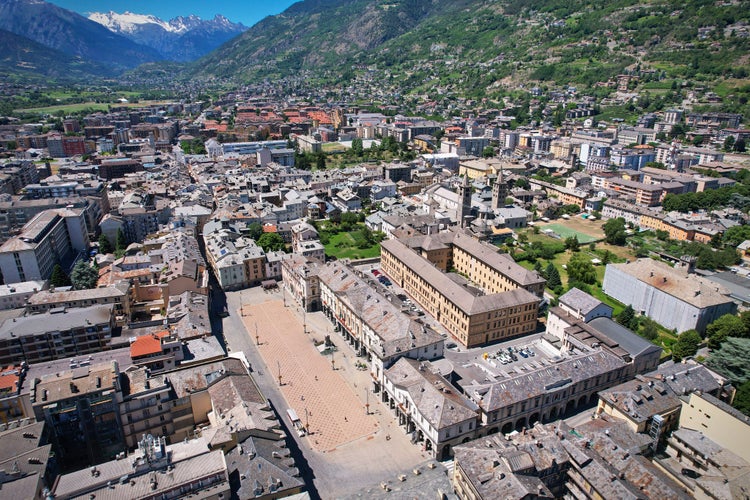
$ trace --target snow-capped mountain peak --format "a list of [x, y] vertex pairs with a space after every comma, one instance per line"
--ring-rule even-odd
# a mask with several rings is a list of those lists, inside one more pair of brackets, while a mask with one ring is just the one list
[[124, 36], [135, 42], [155, 49], [167, 60], [187, 61], [194, 60], [209, 52], [228, 40], [248, 29], [240, 23], [233, 23], [221, 15], [216, 15], [213, 19], [204, 20], [195, 15], [181, 16], [165, 21], [153, 15], [128, 12], [118, 13], [111, 11], [106, 13], [96, 12], [89, 14], [89, 19], [120, 35]]
[[[189, 27], [183, 23], [166, 22], [152, 15], [139, 14], [126, 11], [122, 14], [111, 11], [106, 13], [94, 12], [89, 15], [89, 19], [98, 23], [117, 33], [134, 33], [145, 26], [150, 24], [159, 26], [167, 32], [180, 33], [187, 31]], [[200, 21], [200, 19], [194, 16], [189, 17], [194, 18]]]

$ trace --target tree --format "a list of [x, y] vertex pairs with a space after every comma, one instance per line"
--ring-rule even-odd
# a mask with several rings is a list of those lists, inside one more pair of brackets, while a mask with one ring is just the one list
[[750, 415], [750, 381], [749, 381], [742, 384], [737, 388], [733, 402], [733, 406], [738, 410], [742, 412], [746, 415]]
[[635, 311], [631, 305], [627, 305], [625, 309], [616, 317], [616, 322], [626, 327], [626, 328], [630, 328], [636, 320]]
[[116, 240], [115, 251], [118, 253], [124, 253], [127, 247], [128, 243], [124, 233], [122, 229], [118, 228], [116, 236]]
[[725, 314], [709, 325], [706, 330], [706, 334], [708, 341], [708, 345], [710, 349], [718, 349], [725, 340], [729, 337], [747, 337], [747, 331], [743, 322], [739, 317], [733, 314]]
[[672, 358], [676, 363], [686, 357], [694, 355], [697, 351], [702, 340], [700, 334], [695, 330], [689, 330], [680, 334], [679, 338], [672, 346]]
[[568, 291], [569, 291], [575, 288], [587, 294], [591, 295], [592, 291], [590, 286], [588, 284], [578, 281], [570, 281], [568, 285]]
[[371, 229], [365, 225], [361, 230], [360, 233], [362, 236], [365, 249], [366, 248], [373, 245], [375, 241], [374, 235]]
[[658, 329], [654, 321], [647, 318], [641, 318], [645, 320], [643, 327], [640, 333], [641, 336], [651, 341], [657, 340], [658, 334]]
[[733, 148], [736, 140], [734, 136], [730, 135], [729, 134], [724, 141], [723, 146], [724, 151], [730, 152]]
[[56, 287], [61, 287], [70, 286], [71, 282], [68, 276], [60, 265], [56, 264], [53, 268], [52, 273], [50, 277], [50, 284]]
[[577, 252], [580, 250], [580, 246], [578, 238], [574, 235], [569, 237], [565, 239], [565, 248], [570, 250], [573, 252]]
[[731, 337], [726, 339], [719, 349], [713, 351], [706, 362], [706, 365], [731, 380], [733, 384], [743, 384], [750, 381], [750, 364], [747, 363], [750, 358], [750, 339], [746, 338], [733, 338]]
[[722, 236], [722, 240], [725, 245], [733, 247], [736, 247], [746, 240], [750, 239], [750, 225], [739, 225], [728, 228]]
[[572, 256], [567, 265], [568, 282], [579, 282], [592, 285], [597, 282], [596, 270], [589, 258], [586, 254], [577, 253]]
[[624, 245], [626, 241], [626, 230], [624, 218], [617, 217], [619, 218], [609, 219], [603, 226], [606, 242], [614, 245]]
[[263, 229], [262, 225], [258, 222], [252, 222], [248, 227], [248, 232], [249, 230], [248, 236], [252, 239], [256, 241], [261, 237], [263, 233]]
[[534, 266], [534, 271], [535, 271], [541, 276], [547, 279], [546, 273], [542, 265], [541, 261], [537, 260]]
[[309, 170], [311, 166], [310, 158], [308, 153], [295, 153], [295, 161], [294, 163], [295, 167], [301, 170]]
[[483, 158], [490, 158], [494, 156], [495, 152], [493, 147], [491, 146], [487, 146], [483, 149], [482, 154]]
[[98, 271], [95, 267], [91, 266], [85, 260], [80, 260], [74, 267], [71, 273], [70, 280], [74, 288], [78, 290], [95, 288], [98, 280]]
[[341, 230], [346, 232], [352, 230], [357, 223], [358, 223], [359, 219], [356, 213], [350, 212], [345, 212], [341, 214], [340, 222], [340, 226]]
[[265, 233], [257, 240], [257, 244], [266, 252], [282, 250], [285, 246], [283, 239], [278, 233]]
[[111, 244], [108, 239], [103, 232], [98, 239], [99, 253], [104, 254], [112, 253], [113, 249]]
[[353, 138], [352, 143], [351, 150], [355, 156], [362, 156], [364, 151], [363, 146], [363, 142], [361, 138]]
[[669, 239], [669, 232], [665, 230], [655, 230], [654, 234], [655, 234], [656, 238], [660, 240], [661, 241], [665, 241]]
[[710, 244], [712, 248], [719, 249], [722, 247], [723, 243], [722, 244], [723, 239], [722, 234], [718, 232], [711, 237]]
[[559, 272], [556, 267], [552, 262], [549, 262], [545, 270], [545, 274], [548, 280], [547, 285], [550, 289], [554, 289], [562, 285], [561, 277]]
[[745, 139], [741, 138], [735, 142], [735, 143], [733, 147], [734, 151], [739, 152], [745, 152], [746, 150], [746, 143]]

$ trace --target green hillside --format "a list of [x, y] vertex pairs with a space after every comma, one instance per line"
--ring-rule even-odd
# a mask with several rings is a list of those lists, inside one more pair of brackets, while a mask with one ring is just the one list
[[3, 49], [0, 53], [0, 76], [7, 81], [31, 82], [36, 80], [43, 81], [55, 80], [60, 82], [85, 80], [95, 75], [106, 75], [107, 71], [104, 67], [61, 52], [42, 45], [24, 37], [0, 29], [0, 45]]
[[672, 0], [595, 2], [582, 0], [433, 0], [429, 2], [414, 0], [309, 0], [292, 5], [286, 12], [266, 19], [194, 64], [188, 72], [189, 77], [222, 78], [238, 82], [255, 82], [265, 79], [287, 78], [303, 70], [309, 82], [312, 78], [322, 83], [345, 83], [365, 76], [379, 80], [382, 88], [404, 93], [424, 93], [431, 98], [451, 94], [473, 97], [491, 97], [502, 88], [535, 82], [592, 86], [624, 72], [646, 75], [648, 79], [679, 78], [710, 82], [731, 78], [745, 79], [750, 68], [750, 38], [746, 24], [750, 15], [745, 2], [732, 1]]

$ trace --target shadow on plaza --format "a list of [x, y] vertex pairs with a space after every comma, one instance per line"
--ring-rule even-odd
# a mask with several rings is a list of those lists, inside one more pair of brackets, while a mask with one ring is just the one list
[[212, 333], [217, 339], [226, 353], [226, 343], [223, 332], [223, 317], [228, 310], [228, 306], [225, 292], [221, 289], [212, 272], [209, 272], [209, 287], [209, 315]]
[[270, 405], [277, 417], [282, 431], [289, 437], [286, 440], [287, 446], [295, 462], [295, 465], [300, 472], [300, 478], [304, 481], [306, 490], [312, 500], [320, 500], [321, 498], [315, 486], [314, 481], [315, 476], [298, 444], [291, 433], [295, 430], [289, 428], [287, 424], [272, 401], [268, 400], [269, 405]]

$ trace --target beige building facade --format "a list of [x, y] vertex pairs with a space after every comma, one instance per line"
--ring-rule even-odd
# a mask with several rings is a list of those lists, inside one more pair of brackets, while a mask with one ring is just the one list
[[546, 281], [535, 273], [518, 266], [509, 256], [498, 253], [493, 247], [481, 243], [467, 235], [459, 232], [448, 232], [435, 235], [419, 236], [402, 240], [388, 240], [381, 244], [381, 269], [423, 308], [440, 322], [458, 342], [468, 347], [493, 343], [503, 339], [533, 332], [536, 327], [539, 301]]

